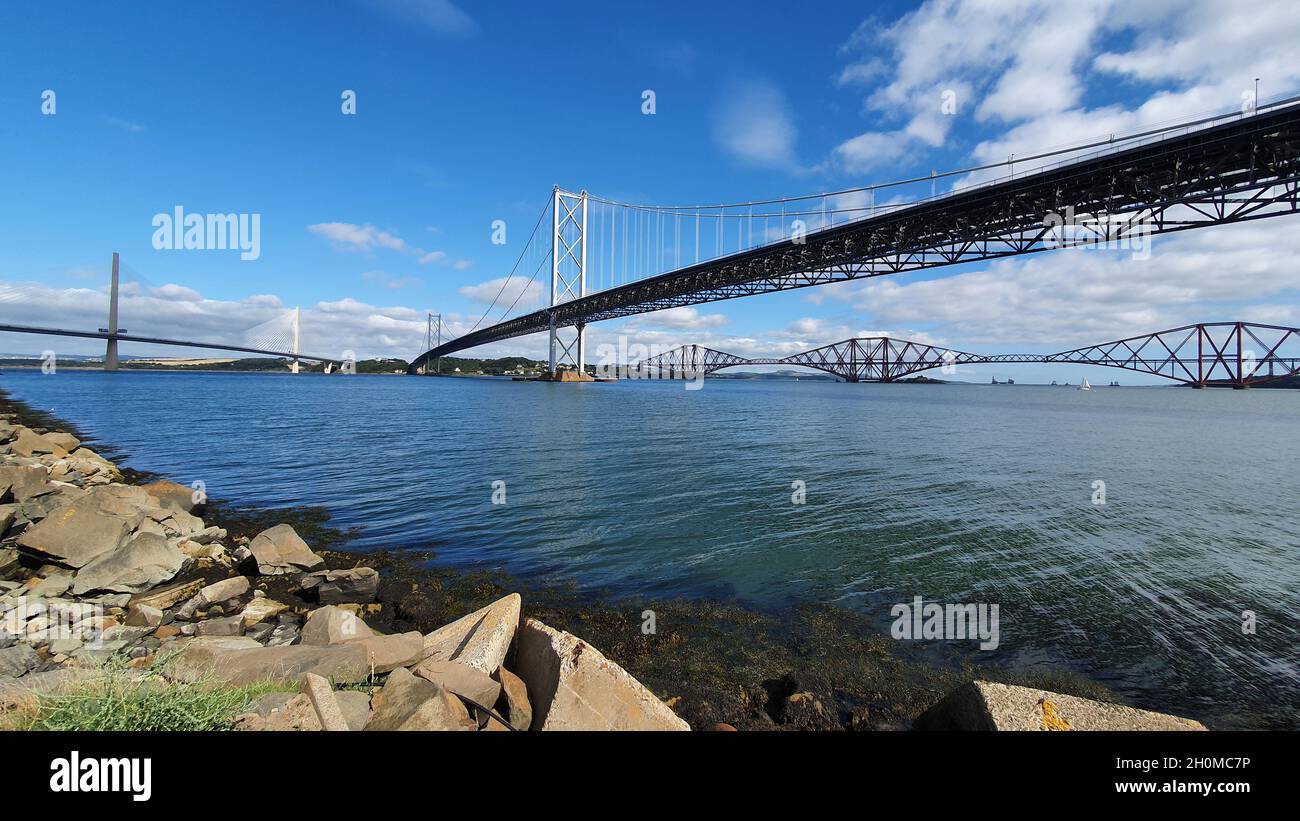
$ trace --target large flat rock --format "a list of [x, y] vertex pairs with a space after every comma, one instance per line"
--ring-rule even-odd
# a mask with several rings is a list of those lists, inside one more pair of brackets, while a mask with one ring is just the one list
[[314, 553], [289, 524], [280, 524], [259, 533], [248, 546], [258, 568], [258, 572], [264, 575], [281, 575], [315, 569], [324, 564], [324, 559]]
[[149, 495], [139, 488], [109, 485], [94, 488], [78, 499], [54, 509], [39, 523], [26, 529], [16, 542], [25, 550], [72, 567], [82, 567], [101, 555], [118, 549], [144, 518], [144, 511], [152, 505]]
[[518, 631], [514, 671], [525, 683], [533, 712], [532, 729], [549, 730], [689, 730], [689, 725], [632, 676], [593, 647], [572, 634], [554, 629], [534, 619], [527, 619]]
[[1031, 688], [976, 680], [955, 690], [916, 720], [914, 727], [925, 730], [1026, 731], [1062, 730], [1105, 731], [1161, 731], [1206, 730], [1201, 723], [1190, 719]]
[[428, 634], [424, 638], [425, 658], [437, 661], [454, 661], [490, 675], [503, 663], [519, 624], [521, 597], [517, 594], [511, 594]]
[[372, 700], [373, 711], [365, 730], [390, 731], [441, 730], [454, 731], [475, 729], [476, 725], [470, 718], [467, 710], [460, 700], [437, 684], [414, 676], [407, 669], [399, 668], [389, 675], [384, 687]]
[[[262, 647], [246, 636], [233, 639], [193, 639], [188, 642], [169, 669], [168, 675], [185, 680], [195, 680], [207, 675], [236, 686], [267, 680], [298, 681], [304, 673], [314, 673], [339, 684], [361, 682], [368, 677], [370, 670], [368, 649], [360, 644], [345, 644], [326, 647], [316, 647], [300, 645]], [[248, 642], [252, 644], [221, 644], [216, 642]]]
[[78, 596], [91, 591], [108, 591], [122, 593], [140, 593], [173, 578], [185, 563], [185, 555], [161, 536], [153, 533], [140, 533], [118, 549], [98, 556], [80, 569], [72, 586], [72, 592]]

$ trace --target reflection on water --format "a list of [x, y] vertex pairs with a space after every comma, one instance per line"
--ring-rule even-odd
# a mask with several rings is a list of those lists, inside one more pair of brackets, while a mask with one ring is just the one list
[[[1024, 386], [854, 385], [817, 382], [711, 381], [699, 392], [662, 382], [553, 385], [492, 380], [172, 373], [8, 372], [0, 386], [124, 449], [128, 465], [188, 482], [202, 479], [213, 497], [273, 505], [322, 504], [332, 511], [336, 525], [362, 527], [354, 549], [435, 546], [442, 562], [491, 564], [528, 577], [565, 578], [626, 593], [734, 596], [772, 605], [815, 599], [862, 610], [888, 630], [890, 606], [920, 595], [931, 601], [999, 604], [1001, 643], [991, 658], [1013, 664], [1058, 663], [1095, 677], [1140, 703], [1227, 721], [1250, 714], [1300, 715], [1298, 542], [1300, 507], [1294, 468], [1300, 455], [1300, 404], [1294, 391], [1195, 391], [1178, 388], [1071, 389]], [[1242, 634], [1242, 613], [1257, 613], [1258, 634]], [[506, 505], [492, 505], [493, 481], [505, 482]], [[806, 486], [806, 503], [791, 503], [796, 480]], [[1105, 482], [1105, 505], [1093, 504], [1096, 480]]]

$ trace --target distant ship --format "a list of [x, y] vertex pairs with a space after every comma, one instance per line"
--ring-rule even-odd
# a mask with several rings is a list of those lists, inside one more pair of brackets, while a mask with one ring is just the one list
[[1084, 391], [1091, 391], [1091, 386], [1085, 376], [1077, 390]]

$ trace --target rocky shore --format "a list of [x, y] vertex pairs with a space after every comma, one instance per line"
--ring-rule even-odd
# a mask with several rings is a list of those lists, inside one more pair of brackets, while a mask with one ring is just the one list
[[[716, 602], [650, 602], [668, 629], [648, 634], [641, 629], [642, 603], [594, 608], [559, 590], [514, 590], [509, 579], [411, 566], [408, 557], [340, 553], [306, 541], [327, 542], [332, 532], [307, 516], [285, 523], [225, 510], [191, 488], [126, 470], [82, 443], [77, 431], [0, 396], [0, 727], [71, 729], [98, 727], [275, 730], [429, 729], [503, 731], [570, 729], [944, 729], [1200, 728], [1198, 723], [1125, 707], [1088, 682], [1055, 675], [997, 683], [997, 671], [953, 670], [899, 659], [895, 647], [840, 611], [814, 607], [782, 620]], [[148, 716], [134, 723], [93, 712], [109, 697]]]
[[212, 688], [261, 686], [270, 690], [232, 720], [235, 729], [414, 730], [690, 729], [660, 698], [582, 639], [532, 618], [521, 620], [521, 597], [514, 593], [429, 632], [379, 633], [365, 622], [366, 614], [378, 612], [379, 573], [372, 567], [331, 568], [288, 524], [275, 525], [247, 538], [201, 519], [206, 501], [200, 493], [168, 481], [128, 485], [118, 467], [66, 432], [36, 430], [0, 416], [0, 533], [5, 538], [0, 553], [0, 708], [40, 713], [42, 699], [85, 684], [113, 664], [118, 678], [159, 688], [197, 683]]

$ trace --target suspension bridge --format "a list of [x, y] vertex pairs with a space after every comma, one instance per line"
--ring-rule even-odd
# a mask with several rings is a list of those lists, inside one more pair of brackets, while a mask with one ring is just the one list
[[828, 373], [849, 382], [890, 382], [936, 369], [953, 374], [957, 366], [1003, 363], [1050, 363], [1103, 366], [1167, 378], [1196, 388], [1219, 387], [1245, 388], [1300, 374], [1300, 328], [1240, 322], [1197, 324], [1055, 353], [1041, 354], [1011, 353], [977, 354], [919, 342], [883, 337], [854, 338], [781, 358], [747, 358], [697, 345], [683, 346], [640, 361], [624, 372], [631, 378], [693, 379], [737, 366], [800, 366]]
[[112, 258], [107, 327], [92, 331], [11, 324], [0, 324], [0, 332], [44, 335], [105, 340], [106, 345], [103, 366], [106, 371], [117, 371], [120, 366], [118, 342], [125, 342], [184, 347], [253, 354], [268, 357], [286, 359], [291, 372], [299, 373], [302, 360], [324, 363], [327, 374], [337, 367], [347, 370], [348, 360], [300, 352], [301, 311], [293, 309], [243, 331], [240, 342], [183, 340], [132, 334], [119, 327], [120, 275], [120, 256], [115, 252]]
[[[432, 360], [462, 350], [533, 333], [548, 332], [550, 375], [569, 368], [585, 374], [585, 327], [589, 323], [663, 309], [1060, 249], [1094, 246], [1137, 250], [1154, 235], [1296, 214], [1300, 203], [1300, 98], [1292, 97], [1247, 112], [1235, 111], [995, 163], [836, 192], [744, 203], [663, 206], [639, 205], [555, 188], [497, 297], [470, 330], [419, 355], [409, 364], [408, 373], [424, 373]], [[938, 181], [959, 177], [948, 192], [938, 193]], [[500, 304], [506, 306], [494, 323], [487, 320]], [[545, 271], [550, 291], [537, 279]]]

